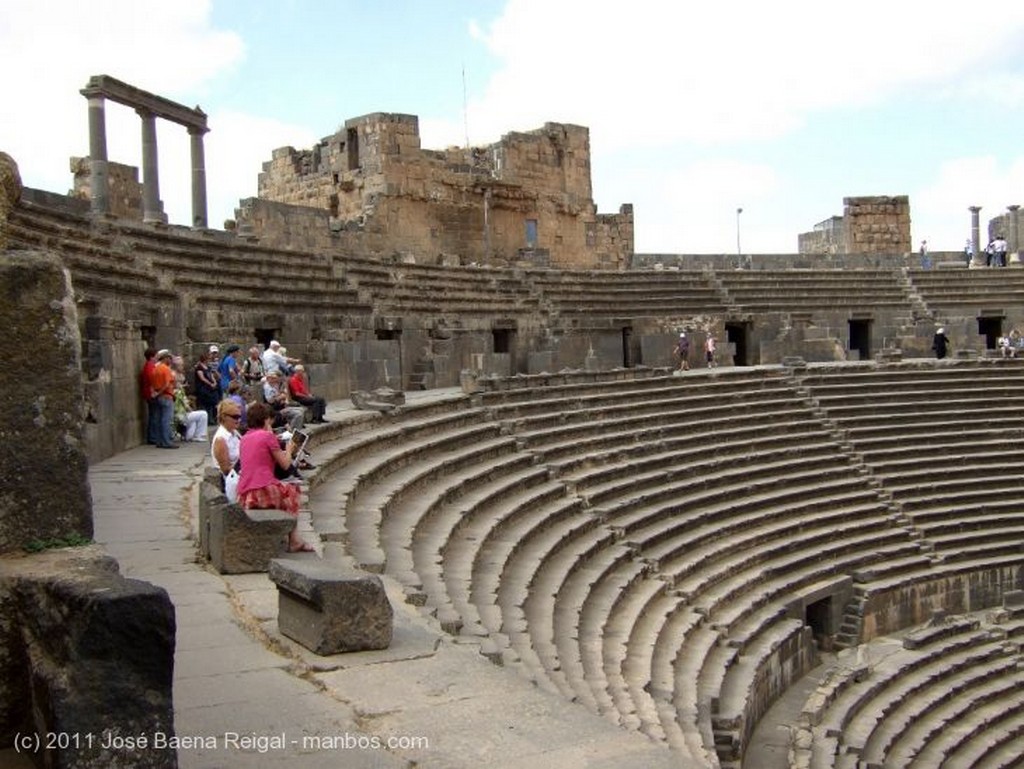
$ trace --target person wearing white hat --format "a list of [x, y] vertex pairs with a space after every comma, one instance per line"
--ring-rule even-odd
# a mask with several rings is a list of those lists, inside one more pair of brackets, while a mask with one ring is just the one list
[[673, 351], [674, 355], [678, 357], [680, 361], [678, 368], [679, 372], [689, 370], [689, 361], [688, 361], [690, 345], [689, 340], [685, 332], [681, 332], [676, 346]]
[[934, 335], [932, 349], [936, 354], [936, 358], [941, 360], [947, 356], [950, 342], [945, 333], [944, 327], [939, 327]]

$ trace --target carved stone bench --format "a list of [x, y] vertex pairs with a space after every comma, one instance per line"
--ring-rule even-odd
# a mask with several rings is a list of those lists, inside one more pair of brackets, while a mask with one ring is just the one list
[[219, 473], [215, 469], [205, 477], [200, 489], [199, 516], [199, 551], [221, 574], [267, 572], [270, 560], [285, 552], [287, 537], [296, 524], [296, 518], [283, 510], [243, 510], [239, 505], [228, 502], [219, 486]]
[[340, 566], [317, 559], [275, 559], [270, 562], [269, 577], [278, 586], [278, 625], [280, 632], [318, 655], [329, 655], [344, 652], [386, 649], [391, 643], [393, 627], [393, 611], [379, 576], [343, 570]]

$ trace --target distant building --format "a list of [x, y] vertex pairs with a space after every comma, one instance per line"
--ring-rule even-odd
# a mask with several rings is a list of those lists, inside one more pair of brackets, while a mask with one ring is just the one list
[[911, 251], [909, 196], [844, 197], [844, 213], [842, 217], [834, 216], [814, 226], [813, 231], [798, 234], [798, 252], [802, 254], [826, 254], [907, 253]]
[[297, 231], [315, 231], [317, 227], [292, 227], [302, 212], [292, 212], [291, 223], [266, 207], [271, 203], [314, 208], [325, 214], [338, 245], [356, 248], [361, 253], [384, 257], [397, 256], [454, 263], [511, 264], [522, 263], [552, 267], [624, 269], [633, 250], [633, 206], [623, 204], [617, 214], [598, 214], [592, 197], [589, 129], [580, 126], [550, 123], [535, 131], [507, 133], [498, 143], [483, 147], [424, 150], [421, 146], [416, 115], [375, 113], [348, 120], [340, 130], [309, 149], [277, 148], [259, 176], [258, 200], [243, 201], [239, 217], [239, 227], [270, 244], [280, 235], [294, 237]]

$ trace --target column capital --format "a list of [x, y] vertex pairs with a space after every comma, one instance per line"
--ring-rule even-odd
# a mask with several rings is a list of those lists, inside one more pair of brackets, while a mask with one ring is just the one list
[[969, 206], [967, 209], [973, 213], [977, 213], [981, 211], [982, 206]]
[[187, 128], [188, 134], [192, 136], [201, 136], [210, 131], [209, 127], [203, 126], [188, 125]]
[[1020, 208], [1020, 204], [1012, 204], [1007, 207], [1010, 212], [1015, 212]]

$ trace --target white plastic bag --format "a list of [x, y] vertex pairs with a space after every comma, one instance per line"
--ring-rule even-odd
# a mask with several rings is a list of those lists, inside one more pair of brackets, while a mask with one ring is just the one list
[[238, 498], [237, 488], [239, 480], [239, 474], [233, 467], [224, 477], [224, 493], [229, 503], [236, 503]]

